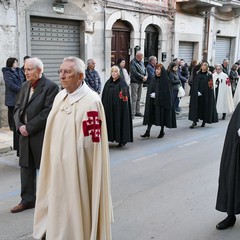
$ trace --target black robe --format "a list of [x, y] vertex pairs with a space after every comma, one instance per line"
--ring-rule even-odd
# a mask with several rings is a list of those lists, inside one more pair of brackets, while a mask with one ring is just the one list
[[226, 212], [229, 214], [240, 214], [240, 138], [237, 132], [240, 127], [240, 102], [236, 108], [233, 114], [229, 123], [225, 139], [221, 160], [220, 166], [219, 181], [218, 191], [216, 205], [216, 209], [222, 212]]
[[[213, 83], [212, 78], [212, 74], [209, 72], [202, 72], [201, 70], [196, 74], [196, 78], [193, 81], [191, 89], [190, 103], [189, 108], [189, 120], [196, 122], [200, 119], [204, 121], [206, 123], [211, 123], [218, 122], [218, 117], [216, 107], [216, 101], [214, 95]], [[203, 95], [202, 96], [198, 96], [198, 92], [199, 92]]]
[[[144, 117], [143, 123], [144, 125], [151, 124], [158, 126], [165, 126], [169, 128], [176, 128], [176, 119], [174, 107], [172, 101], [172, 94], [169, 81], [166, 70], [162, 68], [161, 76], [160, 77], [154, 76], [149, 83], [147, 91], [146, 98]], [[151, 98], [150, 95], [151, 93], [155, 93], [155, 98]]]
[[106, 83], [103, 90], [102, 95], [102, 101], [105, 111], [107, 127], [108, 135], [108, 140], [112, 142], [125, 143], [133, 141], [133, 130], [132, 123], [131, 106], [130, 101], [129, 90], [127, 84], [124, 80], [120, 78], [114, 82], [112, 76]]

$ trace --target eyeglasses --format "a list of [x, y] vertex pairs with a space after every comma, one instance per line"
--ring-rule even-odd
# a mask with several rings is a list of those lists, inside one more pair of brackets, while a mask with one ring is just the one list
[[68, 75], [72, 73], [72, 71], [71, 70], [67, 70], [59, 69], [58, 72], [58, 74], [63, 74]]

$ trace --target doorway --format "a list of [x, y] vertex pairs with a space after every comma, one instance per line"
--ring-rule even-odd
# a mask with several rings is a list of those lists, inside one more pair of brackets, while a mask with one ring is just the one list
[[149, 24], [151, 25], [148, 25], [145, 31], [145, 36], [144, 53], [144, 61], [145, 67], [148, 63], [148, 60], [150, 56], [156, 56], [159, 62], [158, 55], [158, 38], [159, 34], [157, 29], [153, 24]]
[[125, 67], [129, 73], [129, 55], [130, 41], [130, 37], [131, 27], [129, 23], [127, 21], [117, 20], [114, 24], [112, 28], [112, 32], [111, 51], [111, 64], [112, 66], [117, 64], [117, 60], [120, 58], [121, 58], [125, 59], [126, 63]]

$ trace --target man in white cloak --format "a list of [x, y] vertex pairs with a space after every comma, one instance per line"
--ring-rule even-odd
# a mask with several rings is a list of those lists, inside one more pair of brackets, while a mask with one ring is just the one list
[[109, 152], [104, 110], [98, 94], [91, 90], [82, 79], [84, 79], [85, 65], [81, 59], [74, 57], [69, 57], [64, 59], [59, 71], [61, 83], [64, 89], [57, 95], [54, 101], [53, 106], [48, 118], [44, 140], [37, 192], [33, 231], [33, 237], [37, 239], [58, 240], [111, 240], [111, 223], [113, 219], [110, 186]]
[[233, 112], [234, 108], [233, 100], [232, 96], [231, 83], [229, 78], [227, 74], [225, 74], [222, 70], [222, 66], [219, 64], [217, 64], [215, 68], [215, 73], [213, 73], [212, 78], [213, 76], [214, 90], [214, 91], [216, 99], [217, 105], [216, 103], [217, 112], [222, 114], [222, 119], [223, 121], [226, 117], [226, 114], [231, 113]]

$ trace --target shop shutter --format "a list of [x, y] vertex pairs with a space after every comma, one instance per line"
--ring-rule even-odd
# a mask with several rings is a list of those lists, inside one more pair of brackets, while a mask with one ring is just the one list
[[31, 17], [31, 32], [30, 30], [31, 38], [31, 56], [40, 58], [43, 62], [44, 66], [44, 73], [46, 77], [54, 81], [59, 84], [59, 77], [57, 72], [64, 57], [73, 56], [79, 57], [80, 53], [80, 29], [78, 21], [64, 20], [45, 18]]
[[179, 49], [178, 58], [180, 59], [184, 59], [187, 64], [190, 65], [190, 64], [193, 59], [194, 47], [194, 43], [192, 42], [181, 42], [180, 40], [179, 45]]
[[227, 58], [228, 60], [230, 56], [230, 54], [231, 38], [225, 37], [217, 37], [216, 41], [216, 45], [215, 60], [215, 64], [222, 64], [223, 60]]

